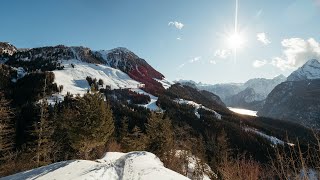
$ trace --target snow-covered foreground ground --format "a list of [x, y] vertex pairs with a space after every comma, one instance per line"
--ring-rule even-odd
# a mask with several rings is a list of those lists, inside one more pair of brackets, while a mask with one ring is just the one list
[[246, 115], [253, 116], [257, 116], [257, 111], [253, 111], [251, 110], [238, 108], [228, 107], [228, 109], [236, 113]]
[[[76, 60], [69, 60], [67, 61], [62, 61], [62, 65], [64, 66], [64, 70], [56, 70], [52, 72], [55, 74], [55, 81], [59, 87], [59, 85], [63, 85], [63, 89], [62, 94], [65, 95], [68, 91], [72, 94], [79, 94], [81, 95], [87, 92], [88, 89], [90, 88], [86, 79], [87, 75], [98, 80], [101, 79], [104, 81], [104, 86], [107, 85], [111, 86], [112, 89], [125, 88], [136, 88], [140, 83], [132, 79], [125, 73], [119, 70], [106, 65], [96, 64], [87, 63]], [[70, 65], [73, 64], [74, 68]]]
[[98, 180], [98, 179], [115, 180], [184, 180], [188, 179], [188, 178], [164, 167], [162, 162], [153, 154], [148, 152], [141, 151], [139, 152], [122, 153], [114, 152], [108, 152], [104, 158], [95, 161], [81, 160], [73, 160], [55, 163], [50, 165], [8, 176], [3, 178], [3, 180], [15, 180], [28, 179], [51, 180]]

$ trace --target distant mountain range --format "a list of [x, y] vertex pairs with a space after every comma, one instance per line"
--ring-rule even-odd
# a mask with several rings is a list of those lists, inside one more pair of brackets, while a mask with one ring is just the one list
[[295, 71], [290, 74], [286, 81], [276, 86], [268, 96], [262, 109], [258, 113], [259, 116], [263, 116], [268, 117], [293, 121], [304, 125], [309, 127], [318, 128], [320, 127], [320, 61], [313, 59], [307, 62], [301, 67]]
[[195, 87], [201, 90], [205, 90], [213, 93], [219, 96], [222, 100], [227, 106], [245, 108], [255, 110], [259, 110], [263, 105], [264, 101], [269, 93], [273, 90], [273, 88], [282, 82], [286, 80], [286, 76], [280, 75], [272, 79], [261, 78], [257, 78], [251, 79], [244, 83], [230, 83], [210, 85], [200, 83], [196, 83], [193, 81], [180, 80], [178, 82], [183, 84]]

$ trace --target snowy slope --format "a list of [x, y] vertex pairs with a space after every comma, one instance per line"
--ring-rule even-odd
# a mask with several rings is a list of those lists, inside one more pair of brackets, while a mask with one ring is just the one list
[[301, 67], [288, 76], [287, 81], [295, 81], [311, 79], [320, 79], [320, 63], [319, 61], [315, 59], [312, 59], [307, 62]]
[[222, 116], [218, 113], [217, 112], [202, 105], [195, 102], [182, 99], [177, 99], [173, 101], [177, 102], [179, 104], [185, 104], [193, 106], [195, 109], [195, 115], [200, 119], [201, 117], [198, 111], [199, 109], [203, 109], [210, 112], [214, 113], [216, 118], [220, 120], [222, 119]]
[[140, 89], [134, 88], [129, 90], [131, 90], [131, 91], [141, 94], [147, 95], [149, 96], [151, 100], [148, 104], [140, 105], [138, 103], [138, 105], [146, 108], [152, 111], [156, 111], [161, 112], [163, 111], [161, 108], [156, 105], [156, 103], [158, 99], [158, 97], [152, 95]]
[[[55, 81], [59, 87], [59, 85], [63, 85], [63, 89], [62, 94], [65, 95], [68, 91], [72, 94], [82, 94], [86, 93], [88, 88], [90, 88], [88, 82], [86, 81], [86, 77], [89, 76], [98, 80], [101, 79], [104, 81], [104, 86], [107, 85], [111, 86], [112, 89], [125, 88], [136, 88], [140, 83], [130, 78], [128, 75], [121, 71], [113, 68], [106, 65], [95, 64], [82, 62], [77, 60], [69, 60], [67, 61], [62, 61], [62, 63], [65, 68], [62, 70], [56, 70], [52, 72], [55, 74]], [[74, 68], [72, 68], [71, 64], [74, 64]]]
[[75, 160], [60, 162], [28, 171], [23, 172], [3, 178], [3, 180], [37, 179], [42, 180], [61, 180], [59, 179], [68, 180], [70, 179], [75, 180], [92, 180], [96, 179], [117, 180], [165, 180], [186, 180], [188, 178], [164, 167], [162, 162], [152, 153], [142, 151], [142, 152], [119, 153], [115, 152], [110, 152], [106, 154], [104, 158], [95, 161], [81, 160]]

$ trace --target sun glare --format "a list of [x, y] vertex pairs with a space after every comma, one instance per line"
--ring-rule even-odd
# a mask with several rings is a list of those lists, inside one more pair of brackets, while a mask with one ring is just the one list
[[238, 33], [234, 33], [232, 34], [228, 37], [228, 41], [229, 47], [236, 50], [237, 49], [242, 48], [245, 42], [244, 38]]

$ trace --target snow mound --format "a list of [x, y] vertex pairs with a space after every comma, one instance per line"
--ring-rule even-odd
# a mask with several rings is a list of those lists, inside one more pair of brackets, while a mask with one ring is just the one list
[[96, 179], [119, 180], [157, 180], [186, 180], [188, 178], [164, 167], [162, 162], [154, 154], [147, 152], [141, 151], [139, 152], [122, 153], [114, 152], [107, 152], [104, 158], [95, 161], [81, 160], [73, 160], [55, 163], [50, 165], [19, 173], [11, 176], [4, 177], [3, 180], [37, 179], [42, 180], [61, 180], [59, 179], [68, 180], [70, 179], [75, 180], [92, 180]]
[[125, 73], [119, 70], [106, 65], [87, 63], [76, 60], [69, 60], [67, 61], [62, 61], [61, 65], [65, 66], [63, 70], [56, 70], [52, 72], [55, 74], [55, 81], [58, 86], [63, 85], [63, 89], [61, 94], [65, 95], [68, 91], [72, 94], [79, 94], [81, 95], [87, 92], [90, 87], [86, 79], [87, 75], [98, 80], [102, 79], [104, 83], [104, 86], [107, 85], [111, 86], [112, 89], [125, 88], [136, 88], [140, 83], [132, 79]]
[[199, 109], [203, 109], [210, 112], [214, 113], [215, 117], [220, 120], [222, 119], [222, 115], [221, 115], [215, 111], [206, 107], [201, 104], [199, 104], [195, 102], [187, 100], [181, 99], [177, 99], [173, 101], [177, 102], [175, 103], [182, 104], [186, 104], [194, 107], [195, 109], [195, 115], [200, 119], [201, 117], [198, 111]]

